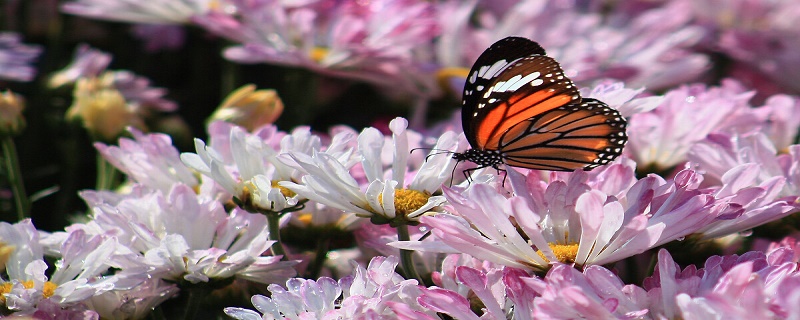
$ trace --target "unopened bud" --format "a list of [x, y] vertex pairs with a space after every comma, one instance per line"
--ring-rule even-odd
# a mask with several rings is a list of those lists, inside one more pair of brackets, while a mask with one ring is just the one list
[[24, 98], [10, 91], [6, 91], [5, 93], [0, 93], [0, 135], [14, 135], [20, 132], [24, 129], [26, 124], [22, 112], [25, 107]]
[[235, 124], [245, 128], [250, 131], [264, 125], [274, 123], [281, 114], [284, 108], [282, 101], [278, 96], [275, 90], [270, 89], [256, 90], [255, 85], [250, 84], [241, 87], [230, 94], [210, 117], [209, 121], [221, 120]]
[[67, 112], [67, 118], [71, 120], [80, 120], [89, 133], [97, 140], [112, 142], [125, 132], [127, 126], [133, 126], [142, 129], [144, 126], [141, 120], [127, 103], [121, 93], [116, 89], [97, 84], [96, 79], [80, 79], [75, 88], [73, 104]]

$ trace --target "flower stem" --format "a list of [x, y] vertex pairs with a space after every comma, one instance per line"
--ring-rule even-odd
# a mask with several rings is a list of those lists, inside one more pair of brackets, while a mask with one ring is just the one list
[[9, 182], [11, 186], [14, 198], [18, 221], [20, 221], [26, 218], [30, 215], [30, 210], [31, 204], [27, 196], [22, 178], [17, 151], [12, 137], [5, 135], [0, 141], [2, 148], [4, 163]]
[[[407, 279], [416, 279], [420, 285], [425, 285], [424, 281], [421, 278], [415, 268], [412, 257], [413, 251], [411, 250], [400, 249], [400, 254], [401, 264], [404, 272]], [[399, 241], [409, 241], [410, 237], [409, 233], [408, 226], [404, 224], [397, 227]]]
[[102, 157], [101, 153], [97, 153], [97, 171], [96, 190], [109, 190], [113, 188], [116, 177], [118, 172], [115, 167]]
[[312, 279], [318, 278], [325, 261], [330, 248], [330, 239], [327, 237], [321, 237], [317, 239], [316, 248], [315, 258], [309, 265], [306, 272], [307, 278]]
[[272, 212], [266, 214], [267, 220], [268, 220], [269, 236], [270, 240], [276, 241], [272, 246], [273, 255], [282, 255], [281, 261], [288, 261], [288, 257], [283, 247], [280, 235], [280, 225], [279, 225], [281, 214]]
[[184, 320], [190, 320], [195, 319], [200, 309], [202, 304], [206, 297], [211, 293], [212, 289], [208, 284], [204, 283], [200, 283], [198, 284], [190, 285], [186, 288], [188, 292], [188, 299], [184, 313]]

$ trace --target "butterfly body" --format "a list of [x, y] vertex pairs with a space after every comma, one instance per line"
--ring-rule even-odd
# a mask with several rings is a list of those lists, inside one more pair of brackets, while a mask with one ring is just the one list
[[525, 38], [509, 37], [495, 43], [480, 56], [468, 75], [464, 90], [462, 112], [462, 122], [465, 134], [472, 148], [453, 157], [458, 161], [468, 160], [477, 164], [478, 168], [491, 167], [499, 170], [500, 164], [533, 169], [560, 171], [571, 171], [577, 169], [590, 169], [610, 162], [620, 154], [627, 139], [625, 132], [626, 121], [618, 112], [599, 100], [581, 97], [577, 88], [571, 80], [566, 77], [558, 62], [547, 56], [541, 46]]

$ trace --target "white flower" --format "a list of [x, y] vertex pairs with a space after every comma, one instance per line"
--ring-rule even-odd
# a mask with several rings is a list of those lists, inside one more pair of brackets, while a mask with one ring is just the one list
[[[319, 152], [309, 156], [304, 154], [292, 153], [293, 161], [309, 174], [302, 178], [302, 184], [283, 182], [279, 184], [307, 198], [364, 217], [380, 217], [388, 222], [396, 219], [415, 221], [424, 213], [444, 203], [445, 199], [441, 196], [431, 196], [450, 176], [454, 163], [450, 154], [434, 151], [407, 184], [409, 148], [407, 133], [407, 120], [398, 117], [389, 123], [392, 131], [393, 152], [390, 171], [386, 170], [382, 156], [385, 139], [377, 129], [367, 127], [358, 137], [359, 153], [362, 157], [361, 163], [367, 182], [364, 190], [350, 171], [349, 163], [344, 163], [327, 152]], [[450, 131], [440, 137], [434, 150], [453, 150], [456, 146], [456, 135]]]
[[113, 262], [120, 245], [115, 238], [104, 235], [90, 235], [82, 230], [75, 230], [67, 235], [59, 250], [61, 256], [56, 265], [56, 269], [50, 277], [46, 276], [47, 263], [43, 259], [43, 250], [39, 242], [39, 232], [28, 219], [23, 221], [13, 225], [4, 222], [0, 223], [0, 241], [14, 248], [14, 252], [10, 255], [6, 270], [9, 280], [0, 280], [6, 284], [0, 286], [0, 292], [5, 298], [5, 305], [10, 310], [23, 314], [33, 312], [44, 299], [61, 307], [74, 306], [96, 295], [114, 289], [117, 283], [135, 284], [144, 280], [147, 275], [122, 275], [102, 276], [112, 266], [116, 267]]
[[[181, 158], [186, 165], [210, 177], [238, 199], [248, 210], [264, 210], [274, 212], [279, 212], [298, 205], [299, 197], [279, 188], [274, 182], [284, 180], [291, 180], [296, 172], [291, 168], [276, 160], [279, 153], [266, 141], [256, 134], [249, 134], [239, 127], [234, 127], [230, 130], [229, 141], [230, 161], [226, 161], [222, 153], [211, 146], [207, 146], [201, 139], [195, 139], [196, 153], [182, 153]], [[290, 135], [284, 136], [281, 142], [281, 153], [285, 149], [304, 153], [320, 149], [320, 142], [318, 137], [314, 136], [307, 130], [296, 130]]]

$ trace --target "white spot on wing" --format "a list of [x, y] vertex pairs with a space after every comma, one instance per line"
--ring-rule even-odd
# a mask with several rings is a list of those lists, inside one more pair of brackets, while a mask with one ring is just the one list
[[478, 76], [486, 79], [490, 79], [494, 77], [501, 70], [505, 68], [508, 64], [507, 60], [503, 59], [494, 63], [491, 67], [485, 66], [480, 69]]

